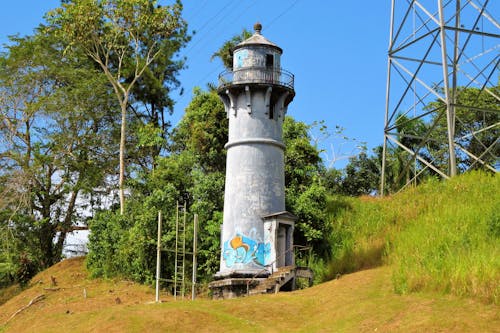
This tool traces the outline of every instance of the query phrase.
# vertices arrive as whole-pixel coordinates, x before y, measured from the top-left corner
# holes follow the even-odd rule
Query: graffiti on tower
[[[230,268],[237,264],[247,264],[253,262],[261,266],[265,266],[269,261],[271,253],[271,244],[269,243],[258,242],[251,238],[237,232],[236,235],[230,239],[224,242],[223,249],[223,258],[227,267]]]

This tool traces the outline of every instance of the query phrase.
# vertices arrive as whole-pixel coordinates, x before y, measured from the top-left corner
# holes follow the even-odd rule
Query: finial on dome
[[[262,29],[262,27],[261,23],[258,22],[254,24],[254,29],[257,34],[260,34]]]

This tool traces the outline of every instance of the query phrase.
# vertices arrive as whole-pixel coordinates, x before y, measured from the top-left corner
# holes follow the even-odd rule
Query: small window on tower
[[[269,119],[274,119],[274,105],[272,102],[269,107]]]
[[[274,65],[274,56],[271,54],[266,54],[266,67],[273,67]]]

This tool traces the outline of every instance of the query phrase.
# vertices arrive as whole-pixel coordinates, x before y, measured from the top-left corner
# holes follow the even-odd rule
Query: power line
[[[186,51],[185,55],[187,55],[193,51],[199,43],[203,41],[205,39],[201,37],[204,37],[209,32],[213,30],[213,29],[225,19],[225,16],[223,16],[213,25],[207,30],[204,31],[203,35],[198,35],[200,36],[197,41],[192,44],[190,48]],[[229,1],[222,9],[218,11],[216,15],[215,15],[210,19],[202,25],[202,27],[198,30],[200,31],[206,27],[209,23],[217,18],[222,12],[228,8],[232,7],[237,8],[233,6],[228,6],[229,3],[233,3],[231,4],[234,5],[238,6],[239,2],[235,2]],[[232,9],[225,14],[227,15],[234,10]]]
[[[201,26],[198,31],[203,31],[203,34],[199,35],[199,39],[186,51],[185,56],[191,54],[197,47],[199,51],[207,49],[205,47],[214,41],[206,38],[209,32],[213,31],[215,29],[225,20],[226,20],[230,13],[235,11],[243,3],[239,1],[232,2],[237,5],[230,6],[231,1],[229,1],[214,15]],[[265,26],[267,31],[274,23],[287,14],[296,6],[299,0],[296,0],[284,10],[276,16]],[[210,77],[216,72],[223,70],[223,65],[219,65],[206,73],[197,80],[193,87],[204,83],[205,80]],[[253,1],[237,14],[229,23],[224,25],[225,26],[232,25],[253,6],[257,3],[257,1]],[[176,104],[179,105],[183,103],[190,94],[183,94]],[[209,26],[212,22],[218,18],[225,10],[227,13],[217,20],[213,25]],[[210,27],[206,29],[207,25]],[[203,44],[199,44],[203,42]]]
[[[205,22],[200,28],[194,30],[202,30],[205,26],[209,24],[210,21],[214,19],[218,16],[219,16],[221,12],[223,12],[228,5],[233,1],[231,0],[229,0],[219,11]]]
[[[193,13],[191,17],[186,17],[186,20],[191,20],[197,17],[202,11],[202,10],[206,5],[209,1],[210,0],[205,0],[199,7],[198,5],[198,10]]]
[[[218,32],[223,31],[225,31],[227,26],[233,26],[234,23],[243,15],[248,12],[249,9],[256,4],[256,1],[252,1],[252,2],[234,17],[232,21],[231,21],[227,24],[222,26],[222,29],[219,29]],[[205,39],[205,43],[202,44],[200,50],[204,50],[207,45],[209,45],[214,42],[213,40],[209,39]],[[223,18],[220,20],[209,30],[206,32],[213,30],[218,24],[222,22],[225,18]],[[198,40],[197,44],[198,44],[204,40]],[[218,37],[221,34],[217,34]]]
[[[288,7],[282,12],[272,20],[268,23],[267,22],[265,26],[267,31],[268,30],[270,26],[271,27],[274,22],[275,22],[280,18],[289,12],[299,1],[300,0],[296,0]]]

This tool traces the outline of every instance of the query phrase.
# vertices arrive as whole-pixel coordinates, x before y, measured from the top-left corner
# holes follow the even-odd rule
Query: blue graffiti
[[[246,50],[240,50],[235,54],[236,60],[236,68],[240,68],[243,67],[243,63],[244,61],[248,56],[248,51]]]
[[[271,249],[271,244],[269,243],[259,243],[255,254],[255,258],[256,262],[263,266],[270,261]]]
[[[238,233],[233,238],[225,242],[224,241],[223,254],[223,258],[228,268],[232,267],[236,264],[247,264],[251,262],[257,263],[258,265],[265,266],[268,261],[269,263],[271,252],[271,247],[270,243],[265,243],[259,242]]]

